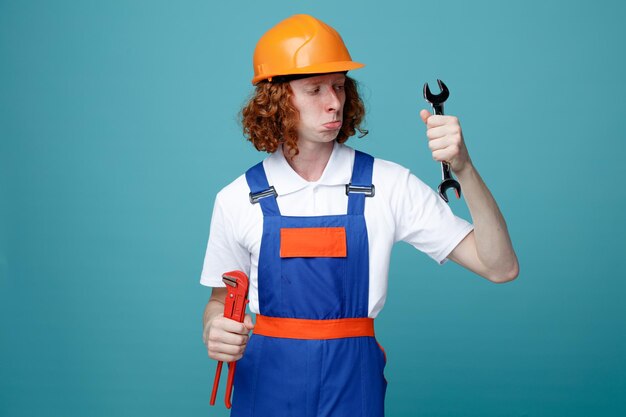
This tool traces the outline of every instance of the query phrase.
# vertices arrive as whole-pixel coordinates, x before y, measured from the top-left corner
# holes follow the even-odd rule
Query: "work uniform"
[[[374,336],[373,319],[384,305],[390,252],[394,242],[405,240],[443,264],[447,255],[473,229],[470,224],[454,215],[433,191],[399,165],[374,158],[335,142],[333,152],[321,178],[315,182],[306,182],[292,170],[280,149],[221,191],[216,200],[201,283],[210,286],[222,286],[221,273],[238,269],[250,274],[250,308],[257,316],[257,323],[243,358],[238,362],[232,416],[341,416],[345,415],[382,416],[386,382],[383,375],[385,356]]]

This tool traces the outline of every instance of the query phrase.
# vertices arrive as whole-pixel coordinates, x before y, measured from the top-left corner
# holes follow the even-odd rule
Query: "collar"
[[[315,185],[324,185],[329,186],[346,184],[350,182],[354,157],[354,150],[351,148],[335,141],[331,155],[322,175],[318,181],[311,182],[307,181],[298,175],[288,163],[283,153],[282,146],[278,148],[275,152],[265,159],[263,164],[269,184],[274,186],[279,195],[286,195],[300,190],[308,186]]]

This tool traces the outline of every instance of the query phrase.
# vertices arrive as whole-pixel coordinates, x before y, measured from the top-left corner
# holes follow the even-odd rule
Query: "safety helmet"
[[[304,14],[299,14],[285,19],[269,30],[261,37],[256,46],[253,59],[254,73],[252,84],[267,79],[271,81],[272,77],[288,75],[329,73],[346,71],[363,67],[365,65],[353,61],[341,37],[337,31],[323,22],[311,16]]]

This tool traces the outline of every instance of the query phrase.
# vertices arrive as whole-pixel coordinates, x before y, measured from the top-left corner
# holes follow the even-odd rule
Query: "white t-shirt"
[[[375,158],[373,168],[374,197],[366,198],[364,213],[368,233],[369,251],[369,283],[368,316],[374,319],[381,310],[386,298],[389,263],[392,246],[395,242],[405,241],[443,265],[448,255],[473,228],[470,223],[454,215],[446,203],[429,187],[403,167],[395,163]],[[223,287],[222,274],[234,270],[244,271],[250,277],[250,310],[254,313],[259,313],[257,272],[263,225],[263,217],[260,204],[251,204],[249,200],[249,189],[244,174],[218,192],[215,202],[209,237],[200,283],[212,287]],[[278,194],[277,201],[281,214],[288,216],[314,216],[346,214],[348,200],[344,185],[350,182],[355,151],[351,148],[335,142],[333,152],[319,181],[309,182],[301,177],[290,167],[280,148],[264,160],[263,164],[269,184],[274,186]]]

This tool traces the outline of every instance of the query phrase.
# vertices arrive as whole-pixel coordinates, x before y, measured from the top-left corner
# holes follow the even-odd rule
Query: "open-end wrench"
[[[223,281],[226,284],[227,292],[224,309],[224,317],[240,322],[244,321],[246,306],[248,302],[248,295],[249,281],[247,275],[241,271],[231,271],[222,275]],[[228,363],[228,374],[225,401],[226,408],[231,409],[231,399],[234,377],[236,366],[236,361]],[[219,361],[217,365],[213,388],[210,401],[210,405],[214,405],[217,393],[223,362]]]
[[[439,86],[442,92],[437,95],[433,95],[429,88],[428,83],[424,83],[423,91],[424,99],[432,105],[433,110],[436,115],[444,115],[444,108],[443,104],[449,96],[449,91],[445,84],[441,80],[437,79],[438,86]],[[451,176],[450,167],[448,162],[443,161],[441,164],[442,168],[442,182],[439,184],[438,189],[439,194],[446,203],[449,201],[446,192],[449,188],[454,188],[457,198],[460,198],[461,194],[461,185]]]

